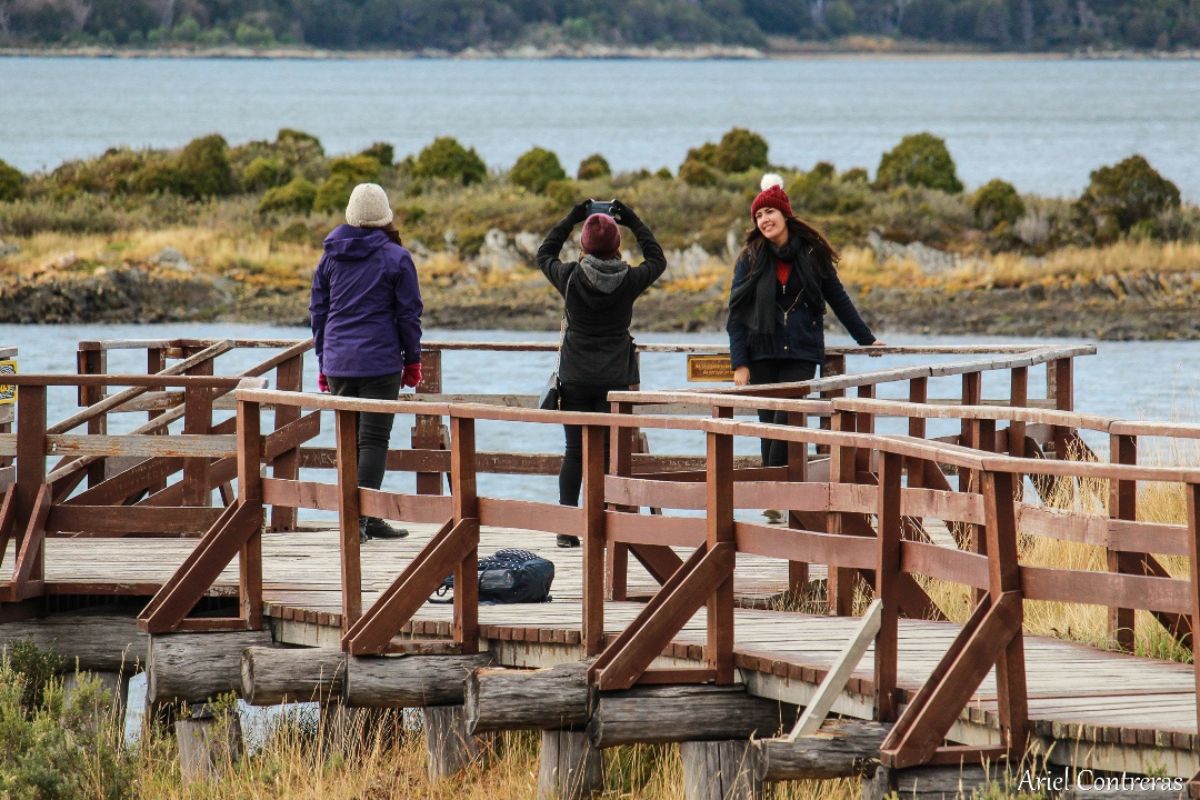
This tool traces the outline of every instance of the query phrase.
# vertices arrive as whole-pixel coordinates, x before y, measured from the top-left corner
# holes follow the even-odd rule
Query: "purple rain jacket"
[[[309,306],[315,349],[321,371],[327,376],[344,378],[385,375],[402,371],[405,365],[420,362],[421,317],[423,309],[414,263],[408,250],[394,243],[383,230],[343,224],[334,229],[324,240],[324,253],[314,273]]]

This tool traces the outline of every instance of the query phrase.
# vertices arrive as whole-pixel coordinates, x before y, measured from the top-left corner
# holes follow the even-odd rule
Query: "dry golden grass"
[[[396,715],[369,716],[372,722],[345,727],[333,734],[282,724],[263,748],[234,764],[222,763],[219,778],[181,786],[177,755],[171,737],[153,737],[143,748],[137,784],[139,797],[169,800],[395,800],[423,798],[430,800],[504,800],[537,796],[539,734],[531,732],[501,734],[487,759],[446,780],[432,782],[426,774],[426,749],[421,731],[404,731]],[[683,770],[677,747],[629,746],[605,750],[605,798],[640,798],[644,800],[683,800]],[[797,782],[781,785],[774,796],[780,800],[850,800],[860,794],[857,780]]]

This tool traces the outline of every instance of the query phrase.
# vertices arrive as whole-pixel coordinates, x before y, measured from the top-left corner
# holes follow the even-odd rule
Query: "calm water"
[[[1076,410],[1125,419],[1194,421],[1200,418],[1200,379],[1194,366],[1200,362],[1200,341],[1192,342],[1101,342],[1096,355],[1076,359]],[[0,344],[18,346],[21,372],[73,372],[75,346],[79,340],[213,337],[291,339],[307,338],[307,329],[246,324],[167,324],[159,325],[60,326],[0,325]],[[466,393],[532,394],[539,390],[553,366],[553,353],[498,355],[485,352],[450,352],[443,355],[444,391]],[[479,449],[554,453],[562,448],[562,428],[549,425],[517,425],[481,422],[477,431]],[[553,476],[484,476],[480,480],[481,492],[497,496],[552,500],[558,496]],[[684,358],[676,354],[644,354],[642,364],[643,387],[649,389],[686,387]],[[426,331],[426,340],[493,341],[556,340],[557,332],[453,331]],[[703,439],[693,434],[650,431],[651,452],[703,454]],[[884,332],[888,343],[939,345],[978,343],[1014,343],[1027,340],[975,337],[967,339],[941,336],[895,335]],[[855,373],[928,361],[922,356],[891,356],[876,360],[850,359],[849,369]],[[272,352],[244,350],[220,357],[218,371],[231,374],[266,358]],[[653,334],[637,335],[638,341],[728,344],[722,334]],[[144,354],[117,351],[110,355],[109,372],[144,372]],[[50,419],[63,419],[75,410],[73,391],[63,388],[50,390]],[[962,390],[959,378],[953,377],[931,380],[930,397],[955,397]],[[985,375],[984,398],[1007,397],[1007,373]],[[391,444],[406,447],[411,417],[398,417]],[[388,475],[388,487],[404,491],[413,490],[411,475]],[[957,423],[931,420],[930,435],[951,434]],[[305,370],[306,388],[315,392],[316,364],[311,354]],[[1030,377],[1031,395],[1037,396],[1044,385],[1044,372],[1035,368]],[[112,424],[115,431],[144,421],[140,415],[123,416]],[[882,397],[905,398],[905,386],[892,386],[880,392]],[[755,440],[738,440],[738,453],[757,453]],[[321,442],[332,445],[331,422],[327,421]],[[846,336],[830,336],[830,344],[851,344]],[[897,426],[880,425],[882,432],[901,432]],[[1092,446],[1106,446],[1099,439]]]
[[[601,151],[617,169],[677,167],[689,147],[714,139],[734,125],[752,128],[768,137],[773,162],[806,168],[820,160],[875,170],[881,154],[907,133],[929,130],[945,138],[969,187],[1003,176],[1023,190],[1051,195],[1075,195],[1087,184],[1089,171],[1140,151],[1193,202],[1200,200],[1200,160],[1194,157],[1200,130],[1200,62],[831,58],[789,61],[575,61],[82,59],[0,58],[0,157],[23,170],[52,168],[66,159],[97,155],[112,145],[173,147],[213,130],[235,142],[272,137],[280,127],[294,127],[319,135],[330,153],[350,152],[382,139],[394,144],[399,154],[415,153],[437,135],[450,134],[475,147],[492,166],[506,167],[535,143],[556,150],[569,171],[587,154]]]

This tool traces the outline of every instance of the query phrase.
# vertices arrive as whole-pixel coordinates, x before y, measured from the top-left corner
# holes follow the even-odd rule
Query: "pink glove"
[[[407,388],[412,387],[416,387],[422,380],[422,369],[420,361],[414,363],[405,365],[402,376],[402,386]]]
[[[328,393],[330,391],[328,383],[325,375],[319,371],[317,381],[318,389],[322,392]]]

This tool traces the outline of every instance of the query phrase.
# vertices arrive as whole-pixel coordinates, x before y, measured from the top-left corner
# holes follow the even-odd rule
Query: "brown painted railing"
[[[247,502],[338,510],[342,523],[343,647],[357,655],[435,646],[428,642],[395,642],[395,637],[445,575],[455,571],[461,591],[454,609],[454,647],[470,653],[478,647],[477,599],[471,589],[480,525],[513,526],[581,535],[584,541],[583,646],[596,659],[590,674],[601,690],[622,689],[640,682],[733,681],[733,566],[735,552],[824,564],[864,577],[883,603],[883,623],[876,642],[874,691],[879,717],[897,720],[884,754],[897,767],[964,757],[965,750],[938,746],[988,672],[996,668],[1003,747],[970,751],[995,757],[1023,749],[1029,730],[1021,628],[1025,600],[1097,604],[1118,609],[1143,609],[1193,624],[1199,614],[1196,567],[1200,555],[1200,469],[1022,458],[907,437],[697,418],[555,413],[467,404],[441,404],[429,409],[452,420],[452,499],[357,489],[352,418],[360,409],[411,413],[413,403],[366,401],[248,389],[238,391],[245,451],[258,439],[253,421],[263,403],[332,410],[338,417],[338,484],[248,478]],[[585,427],[585,503],[580,509],[478,496],[474,484],[474,426],[478,419],[528,424],[579,424]],[[1054,512],[1017,500],[1016,483],[1025,475],[1107,480],[1118,486],[1143,481],[1183,484],[1189,500],[1186,525],[1160,525],[1078,513]],[[914,579],[918,575],[955,583],[980,591],[977,608],[923,689],[899,709],[897,634],[898,616],[919,614],[927,599]],[[603,431],[637,426],[695,432],[706,440],[707,466],[703,481],[673,481],[606,474],[602,458]],[[609,641],[604,634],[604,552],[619,542],[696,548],[625,630]],[[1140,547],[1189,556],[1194,567],[1187,580],[1152,574],[1097,573],[1020,564],[1016,547],[1019,523],[1026,534]],[[362,609],[356,522],[360,512],[442,524],[439,533],[370,608]],[[1057,411],[992,408],[931,409],[908,403],[846,399],[831,402],[837,428],[852,427],[854,413],[923,417],[950,415],[986,424],[1001,420],[1072,427],[1102,425],[1117,435],[1200,436],[1196,426],[1126,423]],[[735,436],[778,438],[795,444],[829,446],[835,462],[828,481],[738,480],[730,460]],[[805,514],[877,520],[872,531],[790,529],[735,521],[734,508],[768,504]],[[701,668],[656,670],[650,665],[701,606],[707,606],[708,637]],[[972,527],[981,534],[979,553],[912,539],[905,520],[929,516]],[[171,615],[153,603],[145,618],[150,631],[178,629],[183,612],[207,587],[194,581],[195,565],[167,585],[182,596]],[[977,493],[906,485],[905,475],[926,475],[925,463],[968,472],[977,479]],[[646,516],[619,509],[653,503],[662,507],[705,510],[705,517]],[[842,466],[874,465],[875,485],[846,481]],[[220,541],[236,523],[228,519],[205,537]],[[807,412],[815,401],[783,401]],[[224,564],[213,562],[205,573],[215,575]]]

